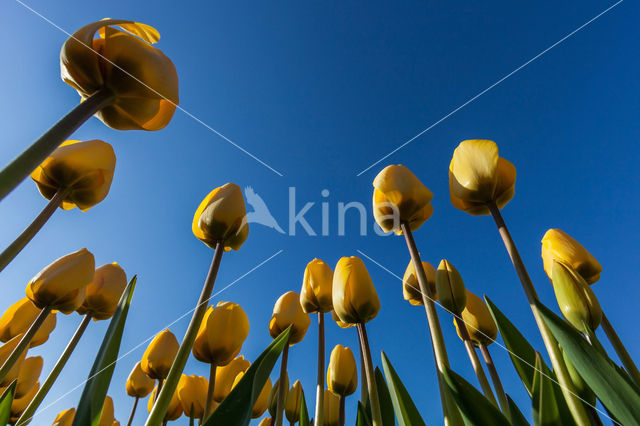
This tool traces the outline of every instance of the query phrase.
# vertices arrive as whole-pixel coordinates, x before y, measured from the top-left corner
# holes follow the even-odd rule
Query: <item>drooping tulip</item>
[[[79,29],[64,43],[60,55],[61,76],[64,81],[78,91],[83,100],[100,90],[107,90],[115,95],[114,102],[102,109],[95,115],[108,126],[118,130],[160,130],[169,123],[179,101],[178,90],[178,76],[174,65],[164,53],[151,45],[159,41],[160,35],[152,26],[125,20],[104,19],[87,25]]]
[[[112,317],[116,309],[121,296],[127,284],[126,274],[122,268],[115,262],[110,264],[106,264],[101,266],[95,270],[94,278],[90,284],[86,287],[86,293],[84,301],[77,311],[81,315],[89,314],[95,320],[104,320]]]
[[[558,304],[563,315],[574,327],[582,332],[595,331],[599,325],[602,319],[602,311],[599,303],[593,291],[580,274],[569,265],[555,260],[552,267],[552,281]]]
[[[28,284],[26,290],[27,297],[40,309],[47,307],[68,314],[76,310],[84,300],[87,285],[94,279],[95,262],[93,254],[84,248],[58,259],[39,272]]]
[[[542,240],[542,256],[544,269],[550,279],[552,279],[552,270],[554,260],[566,263],[574,268],[584,279],[588,284],[592,284],[599,280],[602,271],[602,267],[595,257],[588,251],[577,241],[565,232],[559,229],[549,229],[545,234]]]
[[[449,182],[451,202],[457,208],[473,215],[485,215],[490,213],[488,203],[495,203],[500,210],[511,200],[515,192],[516,169],[512,163],[500,157],[496,143],[490,140],[475,139],[462,141],[455,150],[449,168]]]
[[[205,406],[208,387],[208,382],[205,377],[193,375],[188,376],[183,374],[179,382],[176,393],[177,393],[182,409],[187,417],[192,417],[195,419],[199,419],[203,417]]]
[[[145,351],[140,364],[142,371],[147,374],[150,378],[161,380],[166,378],[172,365],[179,348],[179,344],[174,334],[168,328],[155,336]]]
[[[223,301],[218,303],[216,307],[210,306],[207,310],[199,329],[192,349],[194,357],[199,361],[219,366],[226,365],[238,355],[249,332],[249,321],[245,312],[238,304]]]
[[[17,381],[17,384],[14,397],[16,398],[20,398],[27,394],[35,385],[38,381],[43,367],[43,358],[40,356],[31,357],[25,358],[21,365]]]
[[[494,342],[497,336],[497,327],[489,310],[484,301],[476,295],[470,291],[466,289],[466,305],[461,314],[462,319],[468,332],[471,341],[476,345],[489,345]],[[454,320],[454,324],[458,334],[461,339],[463,338],[458,327],[458,322]]]
[[[374,189],[373,200],[373,209],[374,217],[379,226],[386,232],[394,232],[398,235],[402,234],[400,227],[402,222],[406,222],[412,231],[417,230],[433,213],[433,207],[430,202],[433,197],[433,193],[407,168],[402,165],[391,165],[384,168],[376,177],[373,182]]]
[[[137,398],[144,398],[153,390],[155,383],[154,379],[150,378],[141,368],[141,362],[137,362],[128,377],[126,384],[126,391],[128,395]]]
[[[63,143],[53,152],[31,173],[31,177],[35,182],[41,194],[47,199],[52,199],[59,190],[67,190],[60,207],[67,210],[77,207],[82,211],[86,211],[106,198],[113,180],[116,163],[116,157],[111,145],[101,140],[90,140],[85,142],[74,140],[68,140]]]
[[[245,372],[250,366],[252,364],[241,355],[232,360],[230,363],[217,369],[214,390],[214,401],[221,402],[228,395],[232,388],[235,379],[240,372]]]
[[[310,319],[308,314],[304,312],[300,304],[300,296],[293,291],[289,291],[278,298],[274,307],[272,316],[269,323],[269,330],[270,334],[274,339],[291,325],[289,344],[293,345],[299,342],[303,339],[310,324]]]
[[[59,413],[54,420],[52,426],[72,426],[73,421],[76,412],[75,408],[70,408]]]
[[[327,385],[329,390],[339,396],[345,397],[354,393],[358,384],[358,376],[356,362],[353,354],[350,348],[338,344],[334,348],[331,353],[329,365],[327,371]]]
[[[163,420],[170,421],[175,420],[182,416],[183,412],[182,406],[177,391],[172,396],[165,415]],[[156,398],[157,388],[156,386],[152,392],[150,397],[148,401],[147,407],[149,412],[150,413],[154,405],[154,402]]]
[[[9,386],[12,381],[18,378],[21,366],[26,356],[26,350],[24,350],[21,355],[13,365],[9,371],[6,375],[0,382],[0,387],[4,387]],[[18,345],[22,337],[22,334],[17,335],[5,343],[0,346],[0,365],[4,364],[7,359]]]
[[[26,393],[20,397],[14,398],[11,404],[10,413],[10,423],[15,423],[27,407],[38,391],[40,387],[39,381],[36,381]]]
[[[0,318],[0,341],[5,342],[20,334],[24,334],[29,328],[39,314],[41,310],[34,305],[32,301],[25,297],[10,306]],[[29,347],[33,347],[38,346],[46,342],[56,325],[56,313],[50,313],[31,341]]]
[[[441,305],[455,315],[460,315],[464,309],[466,304],[466,294],[463,280],[456,268],[444,258],[440,263],[436,272],[436,289]]]
[[[403,277],[403,296],[405,300],[409,301],[410,304],[416,306],[424,304],[421,290],[417,278],[413,262],[410,260]],[[422,261],[422,263],[427,279],[427,284],[431,292],[431,297],[434,301],[438,300],[435,282],[436,272],[434,267],[430,263]]]
[[[352,324],[368,322],[378,314],[380,307],[380,302],[376,291],[369,274],[362,260],[357,257],[353,256],[351,257],[342,257],[337,264],[335,269],[332,288],[333,306],[336,314],[342,322]]]
[[[323,426],[340,426],[340,398],[335,394],[327,389],[325,389],[324,394],[324,407]]]
[[[271,390],[268,400],[268,411],[273,418],[277,417],[278,397],[279,390],[280,384],[280,379],[277,379]],[[289,391],[289,383],[288,374],[283,377],[285,378],[284,383],[285,396],[284,400],[286,401],[286,398]]]
[[[325,313],[332,310],[332,289],[333,271],[329,265],[319,259],[314,259],[308,263],[305,269],[302,287],[300,294],[300,303],[303,309],[307,313]]]
[[[114,406],[112,398],[107,395],[104,401],[100,418],[98,426],[112,426],[114,420]]]
[[[192,230],[195,236],[213,249],[218,241],[224,245],[225,252],[231,249],[238,250],[248,237],[249,229],[246,217],[246,209],[241,188],[233,183],[228,183],[211,191],[200,204],[195,213],[192,225]]]
[[[302,396],[302,387],[300,381],[296,380],[291,388],[288,393],[285,400],[285,413],[286,417],[291,423],[295,423],[299,420],[301,400]]]

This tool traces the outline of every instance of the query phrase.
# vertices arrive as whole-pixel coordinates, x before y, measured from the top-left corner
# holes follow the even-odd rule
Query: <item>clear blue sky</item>
[[[181,106],[285,175],[279,177],[179,110],[166,130],[151,133],[114,131],[93,118],[74,134],[74,139],[102,139],[114,145],[118,162],[109,198],[86,213],[58,211],[44,229],[0,276],[1,310],[23,296],[27,281],[52,260],[85,246],[94,253],[98,265],[114,261],[139,278],[120,353],[132,352],[117,364],[109,394],[114,397],[117,419],[126,421],[133,400],[124,393],[125,378],[147,345],[133,349],[191,308],[196,302],[213,252],[191,234],[192,215],[202,198],[213,188],[230,181],[255,188],[283,228],[287,226],[289,186],[295,187],[298,205],[315,202],[306,218],[319,231],[322,201],[329,202],[331,235],[310,237],[298,226],[296,236],[282,235],[261,225],[252,225],[249,238],[240,251],[225,254],[216,286],[218,291],[278,251],[283,252],[214,299],[240,303],[249,316],[252,329],[241,353],[253,360],[270,341],[267,324],[276,298],[287,290],[299,291],[305,264],[316,256],[333,266],[340,257],[364,252],[401,276],[409,260],[402,238],[374,235],[370,207],[373,177],[384,165],[401,163],[409,167],[434,193],[434,215],[415,235],[424,259],[435,265],[444,257],[456,265],[472,292],[489,294],[540,350],[544,349],[523,293],[490,217],[472,217],[450,206],[446,171],[455,145],[467,138],[488,138],[497,141],[502,155],[518,167],[516,195],[503,212],[543,301],[557,310],[555,298],[542,269],[539,240],[549,227],[561,227],[582,242],[600,261],[605,269],[594,291],[634,357],[640,360],[640,340],[636,339],[638,239],[639,182],[637,169],[640,102],[638,4],[627,0],[358,178],[356,174],[613,4],[613,1],[449,2],[253,2],[106,2],[29,0],[29,5],[68,32],[104,17],[132,19],[156,26],[163,37],[158,45],[174,62],[179,73]],[[59,79],[58,53],[66,35],[18,3],[11,0],[0,5],[0,51],[4,60],[0,75],[3,84],[1,165],[6,163],[79,101],[76,93]],[[365,259],[382,302],[381,312],[368,326],[375,362],[384,348],[429,424],[441,424],[441,411],[424,311],[403,301],[400,281]],[[0,244],[6,246],[45,204],[32,181],[26,181],[0,204]],[[42,407],[47,406],[85,380],[107,324],[93,323]],[[317,332],[314,317],[306,339],[291,349],[290,378],[302,380],[309,404],[313,407]],[[76,315],[60,316],[50,341],[32,352],[44,355],[47,373],[81,319]],[[508,392],[527,414],[531,404],[505,352],[495,345],[491,348]],[[466,355],[448,315],[439,312],[453,368],[475,383]],[[337,236],[337,204],[358,200],[367,206],[368,236],[359,236],[357,212],[348,213],[346,236]],[[33,424],[50,424],[58,411],[77,405],[81,386],[41,413]],[[338,342],[357,350],[356,333],[327,323],[327,353]],[[185,372],[205,375],[208,367],[191,359]],[[181,339],[188,323],[188,316],[170,328]],[[348,417],[353,420],[356,396],[348,398]],[[136,424],[143,424],[145,408],[138,411]]]

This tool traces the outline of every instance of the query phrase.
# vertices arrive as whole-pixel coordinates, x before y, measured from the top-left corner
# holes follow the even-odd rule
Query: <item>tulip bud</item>
[[[268,401],[268,411],[273,418],[277,417],[278,405],[278,396],[280,384],[280,379],[277,379],[271,390]],[[288,375],[285,375],[285,381],[284,385],[285,391],[285,402],[289,391],[289,382]]]
[[[93,281],[95,265],[94,256],[84,247],[83,249],[59,258],[39,272],[28,284],[26,290],[27,297],[40,309],[48,307],[54,310],[58,310],[65,314],[69,314],[77,309],[84,301],[86,286]]]
[[[441,305],[455,315],[460,315],[466,304],[466,296],[464,283],[459,273],[453,265],[444,258],[440,263],[436,272],[436,289]]]
[[[369,274],[362,260],[357,257],[354,256],[350,257],[342,257],[339,261],[335,268],[332,291],[334,311],[342,322],[352,324],[368,322],[378,314],[380,307],[380,302],[376,291]]]
[[[433,197],[432,193],[407,167],[400,165],[390,165],[383,169],[376,177],[373,182],[374,189],[373,200],[373,208],[374,218],[383,231],[388,232],[394,231],[397,235],[401,235],[402,231],[400,227],[403,222],[407,223],[412,232],[416,230],[433,214],[433,206],[429,203]]]
[[[561,311],[568,322],[581,332],[595,331],[599,325],[602,319],[602,312],[598,301],[594,293],[584,279],[569,265],[558,261],[554,261],[552,268],[553,285],[558,303]]]
[[[333,272],[330,266],[318,259],[314,259],[306,265],[300,297],[300,303],[303,309],[307,313],[325,313],[332,310],[332,288]]]
[[[192,375],[188,376],[183,374],[180,379],[176,390],[182,409],[187,417],[191,417],[200,419],[203,416],[206,403],[206,399],[208,390],[208,380],[201,376]]]
[[[497,144],[490,140],[475,139],[462,141],[454,152],[449,169],[449,183],[451,203],[457,208],[473,215],[484,215],[489,214],[488,203],[495,202],[498,208],[503,208],[511,199],[515,192],[516,169],[513,164],[499,156]]]
[[[302,396],[302,387],[300,382],[301,381],[297,380],[293,385],[289,391],[285,400],[285,413],[286,417],[292,424],[297,422],[299,420],[301,400]]]
[[[336,311],[331,311],[332,318],[335,323],[341,328],[349,328],[354,327],[357,325],[355,324],[351,324],[342,322],[335,312]]]
[[[155,336],[145,351],[141,361],[141,370],[151,378],[161,380],[166,378],[173,363],[179,349],[179,344],[173,333],[168,328]]]
[[[542,256],[544,269],[550,279],[552,279],[552,274],[553,262],[557,261],[565,263],[573,267],[584,279],[589,285],[599,280],[602,267],[594,256],[590,253],[577,241],[560,229],[549,229],[545,234],[542,240]]]
[[[114,420],[114,406],[112,398],[107,395],[104,401],[100,418],[98,426],[112,426]]]
[[[331,353],[329,365],[327,371],[327,385],[329,390],[335,394],[340,396],[345,397],[354,393],[358,384],[357,368],[354,356],[350,348],[338,344],[334,348]]]
[[[225,366],[217,368],[215,381],[214,394],[214,401],[221,402],[228,395],[232,388],[235,378],[241,372],[245,372],[250,367],[251,363],[242,356],[238,356]]]
[[[95,270],[94,279],[86,288],[86,293],[84,301],[77,311],[80,315],[88,314],[95,320],[104,320],[112,317],[116,309],[121,296],[127,284],[126,275],[124,271],[116,262],[110,264],[106,264],[101,266]]]
[[[42,310],[34,305],[32,301],[25,297],[10,306],[0,318],[0,341],[5,342],[18,335],[25,334]],[[56,325],[56,313],[50,313],[40,327],[31,341],[29,347],[36,347],[46,342]]]
[[[33,399],[40,387],[39,381],[36,382],[23,396],[14,398],[11,404],[10,413],[10,423],[13,424],[15,423],[26,409],[29,404]]]
[[[22,363],[19,373],[14,398],[20,398],[27,394],[35,385],[37,383],[43,367],[43,358],[39,356],[25,358],[25,359]]]
[[[273,426],[274,424],[274,422],[272,418],[268,417],[260,421],[260,422],[258,426]]]
[[[324,393],[324,399],[323,422],[323,426],[338,426],[340,423],[340,398],[332,392],[325,388]]]
[[[70,409],[66,410],[59,413],[54,420],[52,426],[72,426],[73,421],[76,411],[74,407]]]
[[[413,263],[410,260],[405,272],[403,279],[403,297],[412,305],[423,305],[423,298]],[[423,267],[427,280],[427,284],[431,293],[431,297],[435,302],[437,299],[437,294],[435,282],[436,270],[429,262],[422,262]]]
[[[118,130],[160,130],[170,122],[178,102],[178,77],[174,64],[161,51],[150,45],[159,41],[160,35],[153,27],[140,23],[124,20],[105,19],[87,25],[75,32],[63,45],[60,55],[61,76],[64,81],[75,89],[84,100],[100,89],[107,89],[115,95],[115,101],[98,112],[96,116],[108,126]],[[119,26],[124,32],[114,27]],[[98,38],[93,39],[97,32]]]
[[[195,236],[209,246],[215,248],[217,242],[222,242],[226,252],[231,249],[238,250],[248,237],[249,229],[246,217],[246,209],[241,188],[233,183],[228,183],[211,191],[200,204],[195,213],[192,225],[192,230]]]
[[[168,406],[167,411],[164,417],[164,421],[170,421],[175,420],[182,416],[183,412],[182,406],[176,390],[172,396]],[[150,413],[153,407],[157,391],[157,387],[155,387],[152,392],[147,404],[148,412]]]
[[[27,350],[25,349],[21,355],[14,364],[4,378],[0,383],[0,387],[4,387],[9,386],[12,381],[17,379],[18,377],[21,366],[26,356]],[[4,364],[4,363],[14,350],[17,346],[21,339],[23,335],[17,335],[5,343],[0,346],[0,365]]]
[[[293,291],[289,291],[281,296],[276,302],[271,319],[269,323],[269,330],[271,337],[275,339],[277,337],[291,325],[291,330],[288,344],[293,345],[299,342],[303,339],[310,324],[310,319],[308,314],[304,312],[300,304],[300,296]]]
[[[461,314],[461,317],[471,341],[476,345],[489,345],[494,342],[497,336],[497,327],[485,302],[473,293],[466,289],[466,305]],[[454,324],[459,337],[463,340],[458,327],[458,322],[454,320]]]
[[[216,307],[210,306],[207,310],[199,328],[192,351],[195,358],[200,361],[218,366],[226,365],[234,359],[240,351],[243,343],[249,332],[249,321],[245,312],[239,305],[229,302],[219,302]]]
[[[142,371],[141,366],[141,362],[137,362],[131,372],[126,382],[126,391],[129,396],[140,398],[144,398],[153,390],[155,383],[154,379],[150,378],[147,374]]]
[[[45,198],[50,200],[59,190],[68,190],[60,207],[65,210],[72,209],[77,206],[81,211],[86,211],[106,198],[112,183],[116,162],[116,157],[111,145],[101,140],[92,140],[84,142],[73,140],[68,140],[63,143],[54,151],[31,173],[31,177],[37,185],[39,191]]]

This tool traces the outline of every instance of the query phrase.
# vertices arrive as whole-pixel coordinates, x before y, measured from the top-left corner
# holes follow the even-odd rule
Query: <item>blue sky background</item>
[[[109,198],[89,211],[58,211],[45,228],[0,276],[2,311],[22,296],[28,280],[54,259],[85,246],[95,254],[97,265],[116,261],[139,279],[120,351],[129,354],[117,364],[109,393],[115,400],[116,418],[125,423],[133,401],[123,392],[126,377],[145,349],[145,341],[195,305],[213,252],[191,234],[192,215],[202,198],[215,187],[230,181],[256,189],[283,227],[287,227],[288,187],[296,187],[297,203],[315,202],[306,218],[319,233],[322,201],[329,202],[331,235],[310,237],[299,226],[295,238],[255,224],[242,250],[225,254],[215,289],[221,289],[278,251],[284,251],[214,299],[238,302],[248,313],[252,329],[241,353],[253,360],[270,341],[268,323],[275,300],[287,290],[299,291],[305,264],[316,256],[333,266],[341,256],[355,255],[359,249],[401,277],[409,259],[402,237],[375,236],[370,208],[373,178],[384,165],[401,163],[409,167],[434,193],[434,216],[414,234],[424,259],[435,265],[444,257],[458,267],[470,291],[488,294],[540,350],[544,349],[523,293],[490,217],[472,217],[450,206],[446,171],[454,148],[462,139],[492,138],[518,170],[516,195],[503,212],[543,301],[557,310],[554,295],[541,267],[540,240],[547,228],[561,227],[582,242],[601,262],[605,270],[594,288],[605,311],[635,358],[640,359],[640,340],[636,338],[637,287],[638,189],[640,59],[637,53],[639,4],[628,0],[358,178],[356,174],[614,3],[610,1],[465,2],[298,2],[184,2],[70,1],[63,3],[34,0],[27,3],[69,33],[102,17],[134,19],[155,26],[163,37],[158,45],[175,63],[180,79],[180,105],[284,174],[278,176],[178,110],[168,128],[158,132],[117,132],[92,119],[76,132],[74,139],[102,139],[114,145],[118,162]],[[0,165],[7,162],[79,101],[76,93],[59,79],[58,52],[67,36],[13,0],[0,5],[3,101],[0,105],[3,137]],[[400,281],[365,259],[383,305],[368,328],[376,365],[384,348],[429,425],[441,423],[442,418],[424,310],[403,301]],[[33,424],[50,424],[58,412],[76,405],[97,349],[108,324],[92,323],[62,375],[43,404]],[[27,180],[0,204],[0,244],[5,247],[46,204],[32,182]],[[302,381],[310,407],[314,406],[317,331],[314,318],[305,340],[291,349],[289,376]],[[81,319],[78,315],[58,315],[58,326],[47,343],[31,352],[45,356],[44,379]],[[525,413],[530,414],[530,401],[504,350],[493,344],[492,351],[507,391]],[[452,366],[472,383],[476,382],[449,315],[439,311]],[[337,203],[359,201],[367,206],[368,236],[359,236],[357,212],[349,211],[346,236],[337,236]],[[338,342],[357,350],[356,333],[327,322],[327,353]],[[209,367],[190,359],[185,372],[206,375]],[[348,422],[354,421],[357,393],[348,399]],[[181,340],[189,315],[170,328]],[[139,410],[134,424],[144,424],[146,401]],[[325,188],[331,192],[325,200],[319,193]]]

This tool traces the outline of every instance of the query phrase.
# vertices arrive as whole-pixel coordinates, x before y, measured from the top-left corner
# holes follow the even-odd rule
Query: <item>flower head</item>
[[[291,330],[289,340],[290,345],[296,344],[303,339],[310,324],[310,319],[308,314],[304,312],[300,304],[300,296],[293,291],[289,291],[281,296],[276,302],[269,324],[269,330],[271,337],[276,338],[291,325]]]
[[[419,284],[413,262],[410,260],[403,277],[403,297],[412,305],[424,305],[423,296]],[[431,293],[431,297],[434,301],[438,300],[435,281],[436,273],[435,269],[429,262],[422,262],[422,264],[427,280],[428,287]]]
[[[329,364],[327,371],[327,385],[329,390],[335,394],[340,396],[345,397],[354,393],[358,384],[357,368],[354,356],[350,348],[338,344],[334,348],[331,353]]]
[[[84,301],[77,311],[81,315],[88,314],[95,320],[104,320],[112,317],[116,309],[121,296],[127,285],[126,275],[124,271],[116,262],[110,264],[106,264],[101,266],[95,270],[94,279],[86,288],[86,293]]]
[[[190,376],[183,374],[180,379],[176,390],[182,409],[187,417],[202,418],[206,403],[206,399],[208,388],[208,383],[207,379],[201,376],[192,375]]]
[[[568,264],[574,268],[584,279],[589,285],[599,280],[602,267],[595,257],[588,251],[577,241],[565,232],[559,229],[549,229],[545,234],[542,240],[542,256],[544,269],[550,280],[552,277],[553,261],[559,261]]]
[[[126,384],[126,391],[129,396],[140,398],[144,398],[153,390],[155,383],[154,379],[150,378],[141,368],[141,362],[137,362],[128,377]]]
[[[476,345],[489,345],[494,342],[497,336],[497,327],[489,310],[484,301],[479,297],[470,291],[466,289],[466,304],[464,309],[461,314],[462,319],[471,341]],[[458,328],[458,321],[453,321],[460,339],[463,339]]]
[[[221,402],[230,393],[235,379],[239,373],[244,372],[250,367],[251,363],[242,356],[238,356],[225,366],[217,368],[214,391],[214,401]]]
[[[460,315],[466,304],[466,294],[463,280],[456,268],[444,258],[440,263],[436,272],[436,289],[441,305],[455,315]]]
[[[332,291],[334,311],[340,320],[345,323],[355,324],[368,322],[376,316],[380,308],[380,302],[376,291],[369,274],[362,260],[357,257],[353,256],[341,258],[335,268]]]
[[[167,376],[177,354],[179,349],[179,344],[174,334],[168,328],[155,336],[145,351],[140,364],[143,372],[153,379],[165,379]]]
[[[314,259],[306,265],[300,297],[300,303],[304,311],[308,313],[325,313],[332,310],[332,288],[333,272],[330,266],[319,259]]]
[[[199,328],[192,351],[195,358],[202,362],[222,366],[232,361],[239,353],[243,343],[249,334],[249,320],[243,309],[237,304],[230,302],[219,302],[216,307],[210,306],[207,310]]]
[[[18,335],[24,334],[29,328],[39,314],[41,310],[35,306],[31,300],[25,297],[21,299],[9,307],[0,318],[0,341],[5,342]],[[46,342],[56,325],[56,313],[50,313],[40,327],[31,341],[29,347],[36,347]]]

